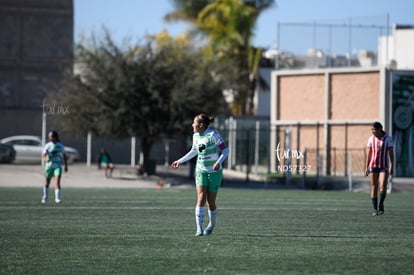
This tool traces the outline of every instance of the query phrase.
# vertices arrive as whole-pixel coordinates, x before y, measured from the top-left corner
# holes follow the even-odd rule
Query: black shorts
[[[370,168],[369,171],[371,173],[388,173],[388,168]]]

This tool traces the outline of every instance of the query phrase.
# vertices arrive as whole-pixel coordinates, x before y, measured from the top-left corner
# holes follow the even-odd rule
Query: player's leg
[[[203,229],[202,224],[203,226],[204,210],[204,206],[206,201],[207,193],[207,188],[204,186],[197,186],[197,203],[195,209],[195,215],[197,230],[196,232],[196,236],[201,236],[203,233]]]
[[[109,177],[112,178],[113,171],[114,169],[114,165],[111,163],[109,163],[109,168],[110,170]]]
[[[49,187],[51,179],[52,178],[46,178],[46,180],[45,184],[43,188],[43,195],[41,201],[44,205],[47,201],[48,197]]]
[[[222,171],[217,171],[217,172],[209,174],[209,184],[207,192],[207,201],[209,209],[208,210],[209,219],[209,223],[204,232],[205,235],[210,235],[213,231],[216,224],[216,219],[218,211],[217,208],[216,203],[217,193],[220,185],[222,181]]]
[[[108,179],[108,165],[106,162],[103,166],[106,179],[107,177]]]
[[[207,196],[208,209],[209,223],[205,230],[204,231],[204,235],[208,235],[212,234],[213,231],[216,224],[216,219],[218,211],[215,203],[217,195],[217,192],[215,192],[207,191],[208,195]]]
[[[62,169],[60,168],[56,168],[55,171],[55,175],[54,173],[55,179],[55,202],[57,203],[61,203],[61,181]]]
[[[195,209],[195,215],[197,230],[195,235],[198,236],[202,236],[203,234],[203,229],[202,229],[204,214],[204,207],[206,202],[207,194],[207,175],[208,174],[197,171],[196,174],[196,185],[197,197],[197,201]]]
[[[51,180],[53,176],[53,172],[50,168],[46,167],[45,170],[44,174],[45,176],[45,184],[43,188],[43,195],[41,201],[41,203],[45,204],[47,201],[48,197],[49,187]]]
[[[108,164],[105,162],[101,162],[100,165],[101,169],[103,169],[105,177],[108,178],[107,172],[108,168]]]
[[[387,192],[388,174],[386,171],[379,174],[379,189],[380,194],[379,209],[379,214],[384,214],[384,203],[386,196]]]
[[[378,200],[377,195],[378,191],[378,187],[379,173],[377,172],[372,172],[370,173],[371,191],[371,198],[373,209],[373,215],[377,215],[378,213]]]

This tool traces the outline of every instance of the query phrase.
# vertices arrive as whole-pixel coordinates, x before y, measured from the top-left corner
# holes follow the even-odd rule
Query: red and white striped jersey
[[[378,138],[374,135],[373,135],[369,137],[367,147],[371,149],[372,152],[370,161],[369,162],[369,168],[382,168],[388,169],[388,149],[393,148],[393,144],[392,137],[385,133],[382,137]]]

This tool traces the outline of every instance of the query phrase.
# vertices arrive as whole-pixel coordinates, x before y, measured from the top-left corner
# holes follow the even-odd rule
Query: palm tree
[[[253,100],[258,83],[265,83],[260,78],[258,72],[262,50],[253,47],[251,41],[254,35],[254,30],[259,14],[274,5],[274,0],[226,0],[206,1],[174,0],[176,11],[166,16],[170,20],[184,20],[195,24],[196,29],[207,36],[209,40],[210,49],[215,58],[222,62],[229,62],[238,67],[237,71],[239,76],[235,79],[237,88],[231,89],[235,91],[234,109],[236,114],[244,115],[253,113]]]
[[[245,51],[250,45],[250,40],[254,23],[254,9],[244,4],[239,0],[218,0],[208,5],[199,13],[197,23],[197,28],[208,36],[214,50],[218,53],[221,58],[225,56],[238,56]]]
[[[198,15],[202,9],[206,6],[211,3],[211,0],[171,0],[172,5],[174,6],[175,10],[165,15],[164,19],[169,22],[179,21],[183,21],[195,24],[197,20]]]

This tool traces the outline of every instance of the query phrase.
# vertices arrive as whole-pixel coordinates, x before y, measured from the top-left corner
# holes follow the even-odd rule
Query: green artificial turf
[[[196,198],[194,189],[171,189],[155,190],[133,189],[63,189],[62,195],[63,203],[58,205],[53,202],[53,188],[47,205],[40,205],[41,189],[25,188],[0,188],[0,274],[407,274],[414,271],[414,193],[393,193],[388,196],[384,216],[371,217],[369,194],[326,191],[288,191],[221,188],[217,201],[219,211],[216,228],[212,236],[195,237],[194,207]],[[206,214],[205,224],[209,221]]]

